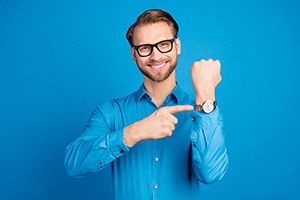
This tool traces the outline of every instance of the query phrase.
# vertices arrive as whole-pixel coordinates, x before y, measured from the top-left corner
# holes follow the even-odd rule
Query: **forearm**
[[[228,162],[227,149],[225,144],[224,137],[222,129],[222,124],[218,109],[213,112],[209,114],[203,114],[199,115],[196,119],[197,123],[195,125],[191,140],[192,148],[193,168],[196,176],[201,182],[206,183],[212,183],[217,181],[221,179],[224,175],[226,171],[228,166]]]
[[[202,90],[197,93],[196,94],[195,104],[197,105],[202,104],[207,100],[215,101],[216,99],[215,95],[215,91],[212,89],[208,89],[206,90]]]
[[[98,171],[104,168],[108,164],[128,151],[128,147],[124,144],[123,139],[123,130],[113,132],[95,137],[81,137],[76,140],[69,145],[66,150],[64,163],[66,168],[69,175],[73,177],[80,177],[89,173]]]

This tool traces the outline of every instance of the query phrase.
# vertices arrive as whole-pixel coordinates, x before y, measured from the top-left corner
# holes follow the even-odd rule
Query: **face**
[[[173,44],[173,48],[170,52],[166,53],[162,53],[155,47],[153,47],[153,51],[150,55],[146,57],[142,57],[137,53],[135,49],[131,48],[133,59],[137,64],[140,70],[144,75],[146,79],[156,82],[161,82],[169,78],[171,74],[174,77],[174,70],[177,64],[177,58],[180,53],[180,40],[177,38]],[[156,23],[146,25],[138,26],[134,29],[133,37],[133,45],[137,46],[145,44],[154,44],[164,40],[169,40],[174,38],[174,34],[172,33],[172,29],[167,23],[163,22]]]

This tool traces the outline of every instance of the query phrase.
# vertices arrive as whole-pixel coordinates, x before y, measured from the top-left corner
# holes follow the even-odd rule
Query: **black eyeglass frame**
[[[157,50],[162,53],[167,53],[171,51],[172,51],[173,47],[173,44],[177,38],[176,35],[174,38],[169,40],[165,40],[158,42],[154,44],[147,44],[137,45],[139,46],[132,45],[132,49],[133,47],[139,55],[141,57],[147,57],[152,54],[153,50],[153,47],[156,47]],[[171,42],[171,46],[170,50],[166,51],[161,51],[158,46],[161,42],[162,43],[165,42]],[[151,48],[150,52],[148,53],[150,54],[145,55],[141,55],[138,50],[138,49],[143,46],[150,46]]]

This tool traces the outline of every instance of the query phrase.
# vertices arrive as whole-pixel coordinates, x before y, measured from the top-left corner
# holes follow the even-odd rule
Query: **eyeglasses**
[[[166,53],[170,52],[173,48],[173,43],[176,39],[177,37],[172,38],[174,39],[168,40],[164,40],[159,42],[155,44],[147,44],[136,46],[132,45],[132,46],[137,52],[141,57],[146,57],[150,55],[153,51],[153,47],[156,47],[158,51],[162,53]]]

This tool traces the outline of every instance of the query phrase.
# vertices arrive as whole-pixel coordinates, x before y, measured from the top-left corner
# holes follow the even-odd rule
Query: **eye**
[[[144,46],[139,46],[138,50],[141,52],[147,52],[151,51],[151,46],[147,45],[142,45]]]
[[[168,48],[170,46],[170,42],[168,41],[164,41],[160,43],[159,42],[159,47],[162,48]]]

